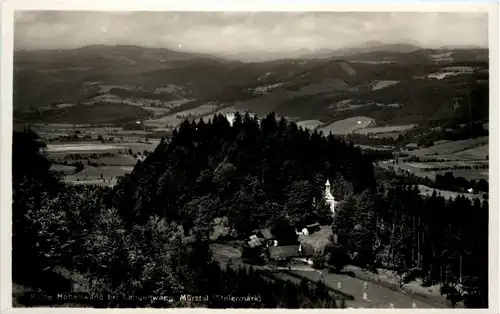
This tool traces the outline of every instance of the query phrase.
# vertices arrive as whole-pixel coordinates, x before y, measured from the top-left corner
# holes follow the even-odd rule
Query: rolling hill
[[[334,51],[321,51],[304,57],[258,62],[245,62],[220,58],[215,56],[155,48],[146,48],[134,46],[89,46],[71,50],[31,51],[16,51],[14,59],[14,114],[16,120],[29,121],[35,117],[62,122],[73,115],[71,105],[61,114],[57,112],[40,115],[40,111],[55,110],[51,105],[63,103],[80,104],[102,95],[106,89],[120,99],[156,99],[162,103],[183,99],[198,100],[200,106],[208,102],[215,102],[221,107],[232,107],[236,110],[249,111],[264,114],[273,111],[282,116],[296,117],[302,120],[319,120],[328,123],[356,116],[364,116],[387,123],[424,123],[430,119],[445,119],[461,113],[451,107],[455,98],[460,98],[461,108],[469,94],[484,95],[472,98],[477,112],[487,119],[487,85],[484,80],[488,64],[484,59],[484,49],[453,49],[449,50],[423,49],[415,45],[401,44],[386,45],[378,42],[370,42],[363,46]],[[441,80],[427,78],[429,74],[440,72],[445,66],[459,66],[468,65],[476,69],[471,73],[457,75]],[[195,103],[184,101],[184,104],[165,110],[166,114],[191,109]],[[79,106],[79,116],[86,116],[80,112],[92,107]],[[339,103],[350,103],[340,109]],[[138,111],[138,118],[146,114]],[[112,121],[114,115],[103,120]]]

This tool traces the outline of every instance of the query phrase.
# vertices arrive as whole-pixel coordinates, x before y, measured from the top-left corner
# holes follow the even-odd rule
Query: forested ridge
[[[437,196],[423,198],[415,187],[388,186],[376,181],[371,158],[351,143],[298,128],[296,124],[270,115],[262,119],[237,114],[232,126],[222,114],[207,122],[183,122],[168,142],[164,140],[143,162],[138,162],[132,173],[121,178],[114,188],[70,186],[61,183],[43,153],[39,151],[40,142],[33,132],[14,132],[13,152],[13,280],[20,284],[49,291],[56,288],[46,284],[49,273],[60,267],[68,269],[81,291],[116,294],[159,295],[234,293],[240,296],[261,294],[261,302],[235,304],[201,303],[203,307],[338,307],[321,287],[297,286],[269,281],[252,270],[221,269],[213,260],[208,240],[216,218],[226,217],[231,237],[245,236],[256,227],[273,226],[278,221],[297,226],[318,221],[323,224],[333,223],[323,200],[324,183],[328,178],[332,183],[332,192],[341,202],[332,226],[337,238],[327,249],[335,263],[350,263],[369,268],[381,266],[395,269],[404,279],[411,272],[431,282],[453,283],[460,275],[478,278],[469,285],[468,306],[484,307],[487,297],[488,203],[458,198],[453,201]],[[188,306],[184,304],[161,304],[146,301],[136,306]],[[131,306],[114,300],[99,306]],[[265,297],[263,291],[281,291]],[[60,284],[57,289],[65,291],[71,288]]]
[[[256,228],[265,226],[277,217],[288,216],[295,223],[311,223],[329,213],[313,211],[313,200],[321,201],[326,179],[336,178],[337,187],[359,192],[375,186],[373,167],[370,159],[350,143],[337,140],[332,136],[324,137],[318,132],[310,133],[283,119],[277,120],[272,113],[260,122],[254,116],[237,114],[232,126],[223,115],[216,116],[211,123],[185,121],[174,133],[170,143],[163,142],[129,175],[123,177],[114,189],[107,204],[116,207],[126,220],[139,222],[154,214],[169,220],[181,221],[187,231],[194,218],[208,215],[212,218],[227,216],[238,233],[243,234]]]

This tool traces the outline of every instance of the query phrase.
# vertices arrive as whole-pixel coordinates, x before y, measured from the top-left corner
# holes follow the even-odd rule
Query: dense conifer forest
[[[254,228],[271,227],[284,221],[292,227],[317,222],[331,226],[336,237],[326,249],[330,256],[329,262],[338,266],[352,264],[371,269],[383,267],[395,270],[403,282],[415,277],[423,278],[426,284],[441,283],[448,296],[459,297],[452,293],[461,277],[467,277],[465,304],[470,307],[487,307],[488,281],[488,202],[460,197],[448,200],[437,195],[421,197],[416,186],[387,184],[387,180],[376,180],[372,155],[363,153],[350,142],[302,129],[295,124],[270,114],[261,120],[251,116],[238,114],[231,125],[223,115],[214,116],[213,121],[183,122],[168,141],[163,139],[159,146],[112,188],[65,185],[50,168],[50,162],[40,148],[45,146],[32,131],[15,132],[13,139],[13,282],[44,291],[62,292],[77,289],[105,294],[166,295],[204,295],[208,293],[247,295],[261,295],[258,302],[231,303],[231,307],[342,307],[328,295],[323,286],[292,285],[266,279],[252,269],[221,267],[213,260],[209,236],[216,218],[226,217],[231,237],[245,236]],[[336,216],[332,219],[323,199],[324,183],[328,178],[332,184],[332,192],[340,201]],[[60,268],[70,271],[72,284],[62,283],[56,287],[47,283]],[[147,299],[136,306],[190,306],[181,302],[161,304]],[[131,306],[114,300],[98,305],[116,307]],[[224,302],[210,302],[195,306],[226,307]]]

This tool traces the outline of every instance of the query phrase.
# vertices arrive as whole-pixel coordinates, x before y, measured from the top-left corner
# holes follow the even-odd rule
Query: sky
[[[33,11],[16,11],[14,28],[15,49],[65,49],[97,44],[120,44],[168,48],[179,50],[218,54],[249,52],[284,52],[301,49],[335,49],[360,45],[368,41],[380,41],[384,43],[417,43],[422,46],[432,48],[444,46],[473,46],[488,47],[488,19],[486,13],[390,12],[174,12],[159,12]]]

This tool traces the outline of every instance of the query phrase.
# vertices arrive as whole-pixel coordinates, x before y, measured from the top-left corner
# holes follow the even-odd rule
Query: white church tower
[[[328,178],[325,184],[325,200],[327,204],[330,208],[332,215],[336,214],[335,213],[335,205],[337,202],[336,203],[335,198],[331,193],[331,186],[329,181]]]

